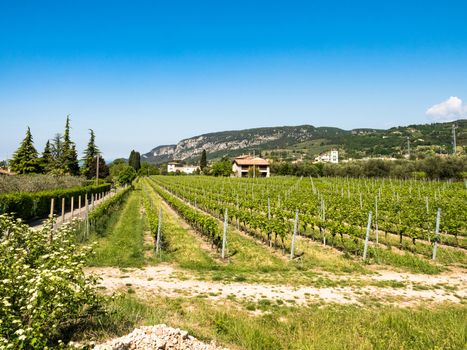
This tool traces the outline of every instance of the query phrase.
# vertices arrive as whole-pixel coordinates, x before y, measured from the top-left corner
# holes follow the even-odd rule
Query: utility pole
[[[98,185],[99,173],[99,154],[97,154],[96,157],[96,186]]]
[[[456,152],[456,133],[457,125],[453,124],[452,127],[453,144],[453,153],[455,156]]]

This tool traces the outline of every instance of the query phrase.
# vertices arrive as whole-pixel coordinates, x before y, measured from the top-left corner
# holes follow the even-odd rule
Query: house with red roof
[[[248,177],[250,170],[253,174],[253,177],[270,177],[270,165],[269,161],[262,158],[248,155],[241,155],[243,156],[236,157],[233,161],[232,168],[233,176],[238,177]]]

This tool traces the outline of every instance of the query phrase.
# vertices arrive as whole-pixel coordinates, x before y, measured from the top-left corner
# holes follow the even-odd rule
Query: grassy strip
[[[130,267],[140,267],[144,265],[143,233],[144,225],[144,221],[140,212],[141,206],[141,190],[137,189],[132,191],[121,213],[121,215],[110,221],[107,229],[103,232],[102,237],[97,238],[97,244],[94,255],[90,260],[89,264],[92,266],[107,266]]]
[[[210,301],[199,298],[194,299],[157,297],[143,302],[130,294],[125,294],[110,304],[110,314],[94,321],[84,333],[87,338],[104,338],[127,333],[135,326],[163,323],[173,327],[179,327],[187,330],[198,338],[205,340],[213,339],[231,349],[397,349],[462,349],[465,344],[466,318],[466,306],[441,305],[435,309],[418,308],[414,309],[401,309],[392,307],[366,308],[355,306],[334,305],[302,307],[285,307],[266,300],[247,306],[233,302],[217,306]],[[249,310],[254,309],[261,311],[258,316],[253,316]]]
[[[129,187],[122,189],[118,192],[109,198],[105,200],[96,207],[91,210],[88,215],[88,219],[90,224],[90,228],[92,232],[99,235],[103,233],[108,226],[109,221],[116,213],[120,211],[122,205],[127,198],[132,188],[130,185]]]
[[[149,185],[144,187],[148,191],[149,199],[152,203],[152,209],[157,215],[159,208],[163,207],[162,226],[162,238],[166,245],[157,259],[157,261],[170,262],[174,262],[183,268],[202,271],[208,270],[216,267],[217,263],[207,249],[201,248],[202,240],[189,232],[179,224],[181,219],[168,213],[164,208],[162,200]],[[152,230],[154,235],[157,227],[153,227]]]

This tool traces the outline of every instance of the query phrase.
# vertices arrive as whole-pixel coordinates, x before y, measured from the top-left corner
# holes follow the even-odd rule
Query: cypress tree
[[[200,161],[200,166],[201,170],[204,170],[207,166],[207,156],[206,151],[207,150],[203,149]]]
[[[89,128],[90,132],[90,139],[88,143],[87,147],[84,152],[84,164],[82,168],[82,174],[89,178],[93,178],[90,174],[90,170],[91,166],[95,163],[95,158],[100,152],[98,148],[95,144],[95,135],[93,130]],[[94,175],[95,177],[95,172]]]
[[[61,162],[64,172],[71,175],[78,175],[79,171],[79,167],[75,145],[70,138],[70,118],[68,114],[66,121],[65,130],[63,139],[62,162]]]
[[[35,173],[40,172],[40,162],[38,157],[38,153],[33,144],[33,138],[29,126],[27,129],[26,135],[20,146],[15,153],[10,163],[11,171],[22,174]]]
[[[48,172],[52,170],[54,162],[50,141],[48,139],[43,152],[41,160],[42,166],[44,172]]]
[[[141,167],[141,163],[140,154],[139,152],[135,152],[135,170],[138,171]]]
[[[132,150],[130,154],[128,164],[134,168],[137,171],[141,168],[140,153],[133,150]]]
[[[135,155],[135,151],[133,149],[130,153],[128,163],[128,165],[133,167],[134,168]]]

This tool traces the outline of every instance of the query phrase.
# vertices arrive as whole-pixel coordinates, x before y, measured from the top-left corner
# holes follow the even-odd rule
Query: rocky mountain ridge
[[[204,148],[207,153],[209,159],[217,159],[224,156],[233,157],[241,154],[257,152],[271,158],[292,160],[296,159],[312,159],[321,152],[337,147],[343,156],[358,158],[369,156],[402,156],[407,144],[407,136],[411,141],[411,146],[414,151],[418,149],[448,154],[452,135],[451,129],[452,123],[435,123],[392,128],[387,130],[362,128],[347,130],[331,127],[315,127],[310,125],[270,127],[207,133],[182,140],[175,145],[166,145],[158,146],[142,156],[143,160],[156,164],[160,164],[175,160],[180,160],[189,162],[198,160]],[[467,120],[460,120],[455,123],[459,126],[456,131],[458,143],[461,147],[467,143]]]

